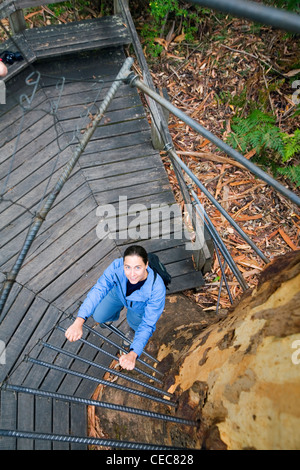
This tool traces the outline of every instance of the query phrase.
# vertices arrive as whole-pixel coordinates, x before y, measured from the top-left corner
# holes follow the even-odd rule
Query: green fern
[[[237,148],[243,153],[256,148],[256,156],[258,161],[271,167],[275,173],[280,173],[298,186],[300,186],[300,165],[290,160],[300,156],[300,131],[298,128],[292,136],[282,132],[276,125],[276,121],[274,116],[264,113],[257,109],[252,112],[247,118],[236,117],[233,121],[231,134],[228,135],[227,141],[233,148]],[[282,168],[281,165],[290,161],[290,164]]]
[[[285,162],[289,160],[298,154],[300,157],[300,129],[297,129],[294,134],[294,135],[290,136],[286,134],[282,135],[284,143],[285,143],[284,151],[283,162]]]
[[[300,157],[300,131],[298,128],[292,136],[283,133],[283,139],[285,143],[284,156],[282,160],[284,162],[290,160],[295,157]],[[300,187],[300,164],[296,165],[292,165],[281,168],[278,169],[278,172],[286,177],[296,184],[297,187]]]
[[[246,118],[234,118],[232,126],[232,132],[228,137],[227,141],[232,147],[236,148],[240,147],[241,151],[244,153],[254,148],[256,149],[257,155],[264,154],[267,150],[274,151],[283,157],[284,153],[284,144],[280,129],[275,124],[275,119],[272,115],[266,114],[257,109],[256,109]]]
[[[300,165],[295,165],[297,166],[288,166],[284,168],[279,168],[278,171],[281,174],[286,177],[293,182],[294,182],[297,187],[300,187]]]

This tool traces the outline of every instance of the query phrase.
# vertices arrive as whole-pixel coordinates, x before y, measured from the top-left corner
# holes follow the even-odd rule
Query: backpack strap
[[[156,280],[157,276],[157,272],[154,270],[153,269],[154,274],[154,278],[152,286],[153,289],[153,286]]]

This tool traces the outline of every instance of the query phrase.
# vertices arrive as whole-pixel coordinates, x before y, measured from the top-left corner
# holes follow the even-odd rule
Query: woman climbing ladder
[[[121,367],[128,370],[134,369],[136,360],[141,354],[149,339],[155,330],[156,324],[164,309],[166,292],[165,284],[160,276],[156,275],[149,265],[147,252],[142,246],[134,245],[126,249],[123,258],[118,258],[112,262],[89,292],[79,310],[78,315],[74,322],[67,330],[65,334],[68,341],[76,341],[82,337],[82,326],[86,319],[92,315],[95,321],[101,323],[118,320],[122,308],[127,307],[127,322],[134,332],[134,337],[128,354],[122,355],[119,360]]]

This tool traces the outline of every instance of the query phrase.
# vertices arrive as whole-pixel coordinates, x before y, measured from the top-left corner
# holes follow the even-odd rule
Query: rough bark
[[[165,389],[174,393],[177,400],[177,410],[167,410],[169,414],[198,420],[198,427],[180,426],[176,424],[155,421],[124,414],[98,413],[102,429],[112,437],[199,449],[300,449],[300,408],[299,404],[300,388],[300,251],[290,253],[273,261],[263,272],[258,287],[245,293],[241,300],[225,316],[218,318],[205,314],[188,299],[181,295],[168,296],[165,311],[149,344],[149,352],[156,355],[160,363],[158,367],[164,372]],[[102,400],[120,403],[161,412],[166,412],[166,407],[106,389],[102,391]]]

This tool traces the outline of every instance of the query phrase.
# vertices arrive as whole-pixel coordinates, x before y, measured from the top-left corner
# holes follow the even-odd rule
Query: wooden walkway
[[[125,244],[142,243],[148,251],[157,252],[173,277],[170,293],[203,285],[202,273],[194,270],[191,252],[186,250],[185,241],[164,237],[160,230],[153,236],[149,215],[150,204],[162,204],[166,207],[175,202],[159,153],[152,148],[149,124],[137,90],[122,84],[102,122],[62,190],[42,226],[30,250],[7,300],[4,310],[5,318],[0,326],[0,340],[5,347],[5,358],[0,365],[0,381],[90,398],[96,386],[94,382],[36,365],[24,360],[26,355],[99,377],[103,375],[99,370],[41,346],[41,339],[102,364],[110,365],[110,358],[81,343],[66,344],[63,333],[55,328],[58,321],[66,328],[70,323],[69,314],[76,315],[80,303],[106,267],[117,257],[122,256]],[[99,104],[126,58],[121,44],[128,44],[130,40],[123,29],[114,36],[116,22],[120,27],[120,20],[113,17],[104,21],[102,30],[98,21],[88,22],[79,27],[86,32],[78,37],[74,33],[78,25],[26,31],[23,45],[30,53],[30,62],[35,64],[33,73],[40,72],[42,85],[35,94],[30,111],[26,113],[12,167],[11,160],[18,136],[22,119],[22,109],[19,104],[19,96],[23,93],[30,94],[30,87],[24,83],[31,71],[29,64],[17,64],[7,81],[7,104],[0,107],[0,143],[1,188],[6,188],[0,205],[1,221],[0,281],[4,281],[5,275],[13,265],[44,192],[49,193],[77,144],[66,145],[73,139],[75,127],[83,122],[79,118],[101,91],[96,104]],[[1,391],[1,405],[0,428],[63,434],[87,435],[86,407],[57,400]],[[142,204],[144,209],[140,219],[147,229],[148,236],[142,241],[108,235],[100,241],[95,231],[100,219],[96,212],[98,207],[110,203],[121,217],[119,196],[127,199],[129,205]],[[0,449],[69,449],[69,444],[25,439],[0,438]],[[49,100],[57,100],[59,89],[57,77],[66,77],[57,113],[59,124],[49,112]],[[102,341],[93,333],[87,331],[85,337],[101,346]],[[126,329],[124,314],[119,320],[119,328]],[[110,337],[115,335],[98,327],[99,331]],[[110,351],[117,352],[115,346],[104,346]],[[137,218],[135,214],[127,219],[129,224]],[[75,449],[82,447],[74,444],[70,448]]]
[[[98,18],[59,25],[51,25],[40,28],[27,29],[13,37],[13,41],[9,39],[1,49],[15,51],[16,48],[26,56],[26,61],[15,62],[12,66],[9,66],[9,74],[4,78],[5,82],[28,66],[28,62],[33,63],[40,59],[46,59],[55,57],[64,56],[85,51],[99,50],[108,47],[114,47],[123,46],[131,43],[127,30],[120,16],[116,15],[115,16]]]

